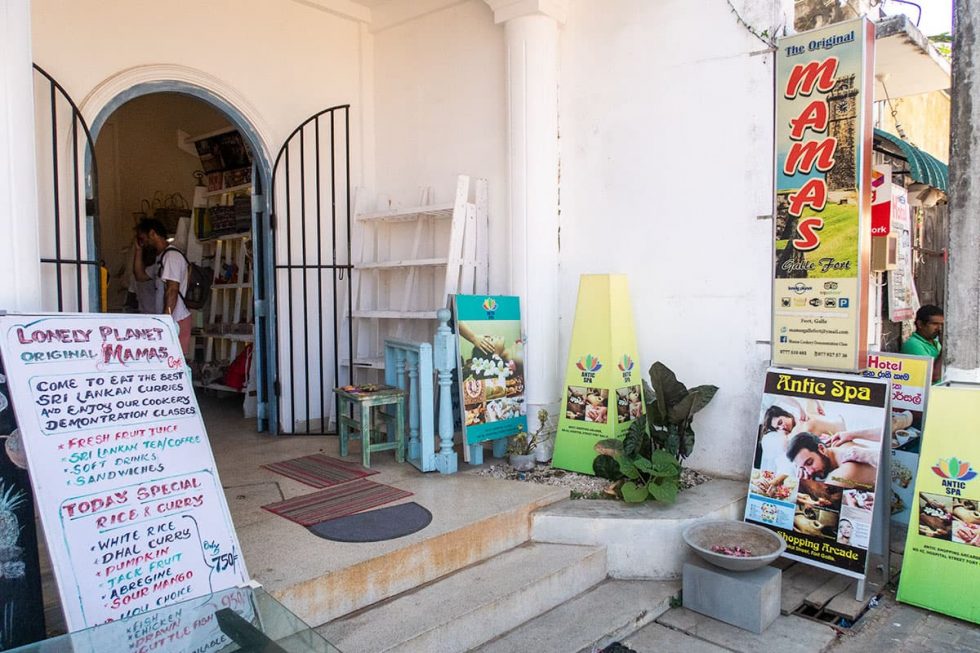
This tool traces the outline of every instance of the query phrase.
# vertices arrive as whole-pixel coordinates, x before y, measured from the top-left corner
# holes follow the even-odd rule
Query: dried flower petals
[[[728,556],[741,558],[754,556],[750,550],[749,550],[739,546],[714,545],[710,548],[713,552]]]

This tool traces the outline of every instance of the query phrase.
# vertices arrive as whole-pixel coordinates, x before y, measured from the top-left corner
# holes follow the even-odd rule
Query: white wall
[[[357,126],[361,106],[360,33],[358,22],[320,9],[315,3],[292,0],[210,0],[206,2],[187,0],[145,3],[126,0],[32,0],[34,60],[56,77],[79,103],[101,83],[126,69],[145,65],[170,64],[195,68],[236,90],[266,124],[271,141],[267,145],[273,155],[293,128],[319,109],[350,102]],[[360,170],[360,157],[353,169]]]
[[[561,275],[562,353],[568,345],[579,274],[615,272],[629,274],[643,370],[660,359],[688,385],[711,383],[721,388],[714,401],[696,418],[697,446],[689,465],[717,473],[745,475],[749,470],[763,376],[769,355],[768,341],[770,316],[771,220],[757,218],[771,213],[772,109],[772,55],[751,53],[766,47],[742,28],[724,2],[692,3],[681,0],[600,2],[574,1],[562,37],[561,110]],[[773,4],[756,1],[757,13],[745,16],[761,32],[772,18]]]
[[[561,29],[560,126],[561,171],[561,316],[556,316],[556,329],[561,329],[560,357],[566,357],[580,273],[619,272],[629,274],[643,368],[661,359],[687,384],[713,383],[721,387],[716,399],[696,420],[697,446],[689,464],[722,475],[746,475],[749,472],[764,370],[769,361],[771,219],[759,219],[772,213],[772,54],[739,24],[725,2],[693,3],[684,0],[571,0],[567,23]],[[375,33],[376,151],[378,188],[409,196],[418,185],[440,183],[441,178],[461,169],[490,178],[492,236],[491,283],[502,289],[506,282],[506,71],[503,56],[503,28],[495,24],[484,2],[470,0]],[[743,17],[760,32],[779,23],[787,6],[782,0],[736,0]],[[450,182],[442,178],[439,189],[443,198]]]
[[[488,179],[491,251],[490,280],[491,291],[505,291],[507,266],[506,235],[506,77],[502,26],[495,25],[490,7],[481,0],[465,1],[374,32],[374,51],[376,186],[373,190],[404,205],[414,205],[420,187],[433,186],[436,202],[452,201],[458,173]],[[380,22],[385,20],[382,7],[375,12]]]

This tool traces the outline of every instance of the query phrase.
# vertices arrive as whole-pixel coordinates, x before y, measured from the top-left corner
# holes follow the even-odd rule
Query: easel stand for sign
[[[858,580],[856,588],[856,600],[863,603],[867,584],[872,571],[881,572],[881,578],[877,581],[872,581],[872,585],[880,590],[886,586],[890,579],[890,500],[884,500],[879,496],[882,492],[877,491],[878,488],[885,488],[885,494],[890,496],[891,478],[891,410],[889,401],[886,405],[886,423],[882,436],[880,460],[876,485],[876,496],[872,522],[872,528],[865,568],[864,577]]]

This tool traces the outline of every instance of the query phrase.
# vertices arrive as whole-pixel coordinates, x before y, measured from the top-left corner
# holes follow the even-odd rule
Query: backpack
[[[186,307],[191,310],[202,310],[210,298],[213,275],[209,270],[189,261],[182,251],[175,247],[169,247],[164,250],[163,255],[170,251],[176,251],[183,257],[188,266],[188,279],[186,293],[180,295]]]

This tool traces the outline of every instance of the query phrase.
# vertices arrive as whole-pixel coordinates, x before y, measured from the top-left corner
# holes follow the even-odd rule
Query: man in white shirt
[[[137,227],[137,242],[139,246],[156,252],[157,277],[163,285],[163,313],[170,315],[178,327],[179,341],[186,358],[190,353],[191,329],[191,315],[182,298],[186,292],[188,283],[188,264],[183,254],[176,248],[169,246],[167,239],[168,234],[166,228],[159,220],[148,218],[140,221]],[[147,281],[151,279],[142,263],[142,257],[138,252],[134,257],[134,276],[137,282]]]

